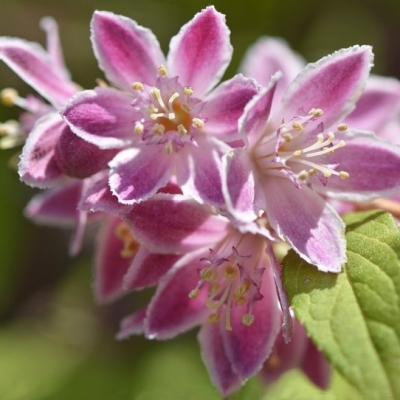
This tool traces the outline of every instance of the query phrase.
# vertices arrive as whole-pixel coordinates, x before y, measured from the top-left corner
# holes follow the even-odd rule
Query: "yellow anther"
[[[345,180],[349,178],[349,173],[348,173],[344,171],[340,171],[339,173],[339,177],[344,180]]]
[[[172,143],[171,144],[170,142],[166,144],[164,148],[165,153],[168,155],[169,155],[173,152],[173,148]]]
[[[305,181],[307,179],[309,174],[308,173],[306,170],[302,170],[298,175],[298,178],[303,181]]]
[[[139,135],[143,133],[144,127],[141,123],[137,123],[135,126],[134,130],[134,134],[137,135]]]
[[[293,152],[293,157],[301,157],[303,155],[303,151],[301,150],[295,150],[297,151]]]
[[[301,131],[303,129],[303,125],[297,121],[294,121],[292,125],[293,129],[298,130],[296,131]]]
[[[342,123],[338,125],[337,128],[338,131],[346,131],[348,128],[347,124],[343,123]]]
[[[194,92],[192,88],[190,87],[184,87],[183,89],[183,93],[188,96],[192,96]]]
[[[142,83],[140,82],[135,82],[132,84],[132,88],[137,91],[143,90],[144,87]]]
[[[237,299],[235,298],[236,303],[240,306],[246,303],[246,299],[243,297]]]
[[[317,174],[317,170],[313,168],[311,168],[308,172],[309,175],[311,176],[315,176]]]
[[[254,315],[250,314],[244,314],[242,317],[242,323],[247,326],[251,326],[253,323],[255,318]]]
[[[152,133],[156,134],[160,136],[163,136],[165,131],[165,126],[161,124],[156,123],[152,128]]]
[[[14,105],[15,103],[16,98],[18,97],[18,93],[15,89],[11,88],[6,88],[2,90],[0,94],[1,101],[3,104],[4,105],[10,107]]]
[[[234,279],[237,275],[237,268],[233,266],[229,265],[227,265],[224,269],[224,276],[228,279]]]
[[[309,111],[308,115],[311,115],[317,118],[323,115],[323,110],[319,108],[313,108]]]
[[[204,268],[200,273],[201,279],[205,280],[206,281],[211,282],[216,280],[218,276],[218,272],[213,268]]]
[[[204,123],[201,119],[197,118],[193,118],[192,121],[195,126],[196,127],[200,129],[203,128],[204,124]]]
[[[217,313],[212,313],[208,316],[208,320],[211,324],[215,324],[218,323],[220,319],[220,315]]]
[[[160,75],[163,76],[167,76],[167,70],[165,66],[164,65],[160,65],[158,69]]]
[[[191,299],[195,299],[199,294],[199,290],[198,288],[194,288],[196,289],[191,290],[188,296]]]
[[[290,142],[293,138],[292,134],[291,134],[287,132],[288,133],[284,133],[282,136],[285,141]]]
[[[155,107],[154,104],[150,104],[148,111],[150,115],[153,114],[157,113],[159,111],[158,108]]]
[[[128,226],[123,222],[117,225],[115,232],[116,237],[122,241],[123,245],[123,249],[120,251],[120,255],[124,258],[128,258],[136,254],[140,247],[140,245],[134,238]]]
[[[235,300],[237,300],[243,297],[243,295],[247,293],[248,289],[249,291],[250,283],[247,281],[246,281],[240,285],[239,286],[236,291],[234,296]]]
[[[187,130],[185,128],[182,124],[180,124],[177,126],[177,130],[180,136],[183,136],[187,134]]]
[[[323,170],[322,172],[323,172],[324,177],[328,178],[332,175],[331,171],[327,170]]]

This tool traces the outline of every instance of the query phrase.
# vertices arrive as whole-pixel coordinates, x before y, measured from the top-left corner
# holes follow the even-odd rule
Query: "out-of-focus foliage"
[[[114,338],[120,318],[129,312],[133,302],[137,307],[146,297],[146,293],[103,307],[95,306],[91,292],[91,238],[78,260],[70,260],[67,255],[69,232],[34,226],[22,216],[24,206],[35,191],[20,183],[16,171],[8,166],[8,162],[16,154],[16,149],[0,152],[0,159],[0,333],[0,398],[7,400],[39,400],[134,399],[140,400],[165,399],[218,399],[219,395],[211,385],[201,360],[194,333],[166,342],[152,342],[136,337],[118,343]],[[218,10],[226,14],[234,51],[233,61],[226,74],[229,78],[235,73],[246,49],[261,35],[281,36],[308,60],[313,61],[340,48],[356,44],[372,44],[376,55],[374,72],[400,77],[400,2],[393,0],[338,0],[334,2],[283,0],[216,0],[214,4]],[[97,77],[103,78],[91,50],[89,24],[94,9],[111,11],[131,17],[154,31],[166,53],[170,38],[199,10],[211,3],[204,0],[170,1],[138,0],[85,0],[68,2],[59,0],[0,0],[0,35],[13,36],[44,43],[44,35],[38,27],[39,19],[49,14],[58,21],[67,64],[75,81],[86,88],[92,88]],[[298,398],[312,398],[318,391],[301,375],[294,372],[272,387],[264,399],[295,399],[288,382],[299,384]],[[24,95],[31,91],[4,65],[0,65],[0,88],[13,86]],[[263,389],[256,377],[231,399],[256,400],[263,398]],[[347,383],[337,376],[333,381],[332,392],[340,399],[341,393],[348,393]],[[0,121],[17,118],[19,110],[0,106]]]

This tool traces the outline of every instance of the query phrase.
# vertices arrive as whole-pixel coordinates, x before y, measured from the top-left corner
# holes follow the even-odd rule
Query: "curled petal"
[[[55,149],[57,141],[66,125],[57,113],[49,113],[38,120],[28,137],[22,152],[21,159],[19,166],[19,173],[21,180],[29,185],[44,188],[53,186],[65,180],[65,176],[57,164],[55,156]]]
[[[134,115],[133,108],[130,104],[132,99],[126,94],[111,88],[97,88],[94,90],[83,91],[74,96],[61,111],[61,114],[70,127],[73,132],[83,139],[103,149],[112,148],[120,148],[125,146],[131,144],[134,137],[134,123],[133,125]]]
[[[131,86],[133,82],[138,81],[150,85],[155,83],[158,72],[158,67],[165,62],[158,42],[156,38],[150,30],[140,26],[134,21],[126,17],[103,11],[96,11],[93,16],[91,23],[92,41],[94,52],[98,60],[100,67],[104,72],[107,78],[116,85],[126,90],[131,90]]]
[[[116,337],[118,340],[122,340],[132,335],[140,335],[144,333],[144,322],[146,315],[147,310],[147,306],[134,313],[129,315],[122,320],[121,324],[120,329]]]
[[[231,59],[232,51],[232,47],[229,40],[230,32],[225,22],[225,17],[210,6],[199,13],[189,22],[181,28],[180,32],[170,41],[170,51],[168,57],[168,68],[173,76],[179,76],[179,80],[182,85],[193,87],[196,96],[201,97],[216,85],[220,80]]]

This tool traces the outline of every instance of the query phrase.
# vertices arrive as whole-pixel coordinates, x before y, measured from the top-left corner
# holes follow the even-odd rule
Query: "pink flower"
[[[156,292],[148,306],[127,317],[122,323],[119,339],[134,334],[145,334],[147,338],[166,339],[171,338],[196,326],[201,325],[198,338],[201,346],[203,358],[213,382],[224,397],[238,389],[244,381],[259,371],[271,350],[280,326],[281,313],[279,309],[268,245],[264,237],[247,233],[243,234],[232,226],[227,218],[212,214],[210,208],[178,195],[156,194],[150,200],[134,205],[129,213],[119,215],[131,228],[133,235],[148,251],[163,254],[174,253],[182,255],[159,281]],[[132,289],[135,278],[144,274],[152,275],[160,267],[155,263],[133,267],[124,278],[125,284]]]
[[[149,198],[168,182],[174,173],[183,192],[199,201],[219,206],[224,202],[221,187],[221,157],[230,148],[229,143],[241,142],[237,130],[237,122],[246,104],[258,90],[257,84],[252,80],[239,75],[212,90],[223,74],[231,58],[232,48],[229,41],[229,31],[225,23],[225,18],[211,6],[198,13],[171,41],[169,56],[165,58],[154,35],[128,18],[107,12],[95,12],[92,21],[92,40],[95,54],[108,80],[123,91],[108,87],[78,93],[63,110],[62,114],[74,133],[83,139],[103,149],[120,149],[119,153],[110,163],[110,187],[122,204],[133,204]]]
[[[265,212],[270,225],[301,257],[324,271],[339,272],[346,259],[345,254],[344,225],[339,216],[323,198],[327,197],[352,201],[364,201],[394,193],[400,189],[400,176],[392,173],[400,168],[400,149],[380,139],[370,132],[349,130],[343,120],[354,108],[356,101],[360,96],[367,79],[372,60],[371,49],[366,46],[356,46],[335,53],[307,66],[290,85],[274,111],[270,112],[278,77],[274,77],[269,85],[250,101],[240,122],[240,129],[247,144],[245,149],[233,149],[224,159],[224,173],[223,188],[227,203],[228,212],[237,219],[245,222],[255,220],[260,212]]]

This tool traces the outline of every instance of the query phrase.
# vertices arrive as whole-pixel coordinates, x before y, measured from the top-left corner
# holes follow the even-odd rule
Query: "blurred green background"
[[[119,399],[219,399],[218,393],[211,385],[199,354],[195,331],[168,342],[151,342],[137,336],[121,343],[114,340],[120,318],[147,300],[149,293],[133,295],[112,305],[99,307],[94,302],[91,290],[91,264],[92,250],[90,237],[81,255],[73,259],[67,256],[70,232],[35,226],[23,217],[23,208],[35,191],[19,182],[16,172],[7,165],[18,149],[13,149],[0,152],[0,399],[10,400]],[[281,36],[310,62],[341,48],[356,44],[373,44],[375,55],[374,73],[400,77],[400,2],[396,0],[340,0],[328,2],[312,0],[216,0],[213,5],[226,15],[234,51],[232,63],[226,74],[227,79],[235,73],[246,49],[261,35]],[[92,53],[89,37],[89,22],[94,9],[111,11],[131,17],[140,24],[153,30],[166,53],[170,38],[197,12],[210,3],[203,0],[167,0],[163,1],[141,0],[82,0],[78,1],[44,0],[0,0],[0,35],[20,37],[44,43],[44,34],[37,25],[42,16],[51,15],[58,21],[66,61],[74,80],[85,88],[93,87],[96,78],[103,76]],[[14,87],[24,96],[31,90],[2,63],[0,69],[0,87]],[[254,378],[234,399],[260,399],[265,388]],[[0,106],[0,121],[18,117],[19,109]],[[272,388],[265,398],[272,399],[284,398],[281,392]]]

